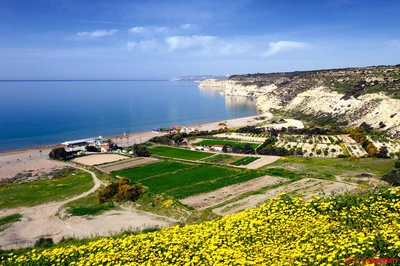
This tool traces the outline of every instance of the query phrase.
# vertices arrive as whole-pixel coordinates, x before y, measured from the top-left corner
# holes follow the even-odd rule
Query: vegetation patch
[[[282,168],[289,169],[299,175],[310,177],[331,179],[336,176],[343,175],[354,177],[361,173],[371,173],[379,177],[390,172],[395,161],[394,159],[363,158],[356,161],[352,161],[347,158],[319,158],[287,157],[283,157],[273,163],[263,167],[261,169],[267,170],[270,168]]]
[[[71,196],[78,195],[92,188],[94,185],[92,177],[89,173],[81,171],[77,171],[64,177],[48,180],[43,180],[20,184],[7,184],[0,187],[0,208],[14,208],[24,206],[33,206],[47,202],[61,200]]]
[[[13,223],[19,221],[22,217],[22,215],[20,214],[13,214],[11,215],[10,215],[0,218],[0,232],[4,231],[6,229]]]
[[[98,199],[95,192],[94,192],[85,197],[76,200],[68,203],[64,205],[67,209],[67,213],[74,216],[93,215],[97,215],[102,213],[105,211],[110,210],[115,208],[114,204],[112,203],[99,204]]]
[[[159,231],[123,236],[119,238],[103,238],[81,246],[74,245],[44,250],[35,249],[20,255],[9,254],[1,258],[3,265],[57,265],[61,262],[66,265],[91,265],[104,263],[125,265],[132,264],[198,265],[202,264],[245,265],[255,264],[260,265],[333,265],[360,264],[364,260],[376,258],[383,259],[396,266],[399,261],[398,255],[400,251],[400,229],[395,221],[400,220],[400,189],[389,188],[383,191],[361,195],[348,194],[322,199],[318,197],[306,202],[302,199],[283,194],[277,198],[269,200],[259,207],[205,223],[167,228]]]
[[[151,153],[157,155],[165,157],[181,159],[197,161],[198,160],[203,159],[212,155],[214,154],[212,153],[204,152],[200,152],[182,149],[174,148],[163,146],[156,146],[149,149]]]

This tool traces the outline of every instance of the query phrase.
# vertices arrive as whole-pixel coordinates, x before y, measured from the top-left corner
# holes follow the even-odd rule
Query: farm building
[[[64,147],[66,151],[83,151],[87,145],[91,145],[93,146],[102,144],[106,141],[101,137],[103,136],[100,136],[96,138],[81,139],[79,140],[68,141],[61,143]]]

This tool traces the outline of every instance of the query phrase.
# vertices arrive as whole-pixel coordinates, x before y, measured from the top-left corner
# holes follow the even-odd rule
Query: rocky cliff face
[[[400,65],[395,66],[386,66],[327,70],[268,74],[236,75],[226,80],[206,80],[201,83],[200,87],[211,87],[221,89],[223,94],[253,97],[257,98],[257,107],[264,112],[274,111],[278,110],[293,115],[306,117],[312,119],[328,118],[337,122],[357,126],[365,122],[376,128],[380,128],[387,131],[391,136],[400,137]]]

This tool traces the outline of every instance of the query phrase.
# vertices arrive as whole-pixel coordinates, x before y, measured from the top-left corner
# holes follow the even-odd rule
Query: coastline
[[[0,151],[0,179],[15,177],[16,174],[29,171],[39,175],[43,172],[48,172],[53,169],[62,167],[67,164],[58,161],[48,160],[48,155],[53,147],[61,146],[61,143],[50,145],[4,151]],[[208,130],[208,131],[221,128],[219,123],[226,122],[228,128],[232,128],[237,127],[256,124],[261,121],[253,119],[261,116],[270,117],[274,116],[270,113],[257,114],[258,115],[226,120],[220,120],[209,122],[190,125],[181,125],[199,130]],[[167,133],[156,133],[149,131],[127,134],[126,136],[118,135],[105,137],[106,139],[110,138],[118,145],[122,147],[130,146],[136,143],[145,142],[155,136],[160,136]]]

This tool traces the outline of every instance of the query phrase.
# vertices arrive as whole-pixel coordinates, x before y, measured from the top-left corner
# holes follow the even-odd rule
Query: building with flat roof
[[[103,144],[105,141],[102,136],[97,137],[84,139],[83,139],[68,141],[61,143],[64,147],[66,151],[81,151],[86,149],[84,148],[88,145],[94,146]]]

